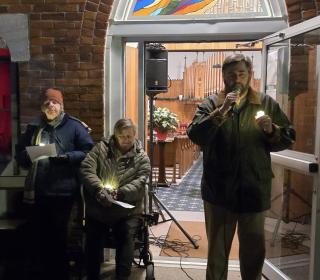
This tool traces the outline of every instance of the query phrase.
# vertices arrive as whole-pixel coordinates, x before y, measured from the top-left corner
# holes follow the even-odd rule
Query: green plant
[[[153,127],[158,130],[163,132],[172,131],[176,130],[179,121],[176,114],[172,112],[167,108],[163,108],[159,107],[155,109],[153,113]]]

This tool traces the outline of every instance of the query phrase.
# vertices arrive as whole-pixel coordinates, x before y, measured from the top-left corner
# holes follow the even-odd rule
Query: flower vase
[[[161,131],[157,129],[156,132],[157,130],[157,137],[158,141],[165,141],[167,137],[168,133],[167,131]]]

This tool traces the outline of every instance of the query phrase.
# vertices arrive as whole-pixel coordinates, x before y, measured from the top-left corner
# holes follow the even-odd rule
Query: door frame
[[[313,190],[311,220],[311,235],[309,277],[310,280],[316,279],[320,279],[320,251],[315,249],[320,247],[320,195],[319,191],[320,187],[320,176],[318,172],[310,172],[314,167],[318,168],[318,161],[320,154],[320,111],[318,108],[316,119],[316,130],[315,141],[316,145],[314,154],[309,154],[297,152],[289,150],[272,154],[272,162],[281,165],[287,169],[296,171],[313,176]],[[267,63],[267,52],[270,45],[286,40],[298,35],[320,28],[320,16],[316,17],[293,26],[279,31],[262,40],[263,45],[262,54],[262,80],[261,87],[262,91],[266,91]],[[281,279],[290,279],[268,261],[266,259],[264,267],[264,274],[276,280]],[[320,77],[319,73],[320,69],[319,57],[317,60],[316,72],[317,78],[317,100],[320,101]],[[319,51],[316,53],[320,54],[320,47],[318,47]]]
[[[284,0],[270,0],[273,11],[273,17],[267,18],[260,17],[252,18],[247,17],[237,18],[226,18],[222,19],[216,18],[197,19],[196,17],[186,17],[182,19],[160,20],[156,18],[150,19],[146,21],[140,20],[132,21],[125,19],[126,10],[132,1],[122,0],[114,0],[110,16],[110,20],[107,32],[105,50],[105,86],[104,107],[105,123],[104,132],[105,136],[111,134],[111,130],[116,120],[125,116],[125,81],[124,77],[125,69],[124,57],[125,53],[125,44],[128,42],[138,42],[139,48],[138,52],[139,60],[139,82],[138,86],[139,102],[139,118],[138,129],[144,130],[144,114],[145,110],[143,101],[145,96],[144,79],[144,45],[148,42],[221,42],[234,41],[245,42],[258,40],[288,26],[287,19],[287,12]],[[143,134],[140,130],[139,135]]]

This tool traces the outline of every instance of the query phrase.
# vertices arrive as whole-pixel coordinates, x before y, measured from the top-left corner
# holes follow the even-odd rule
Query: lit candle
[[[257,119],[265,115],[265,112],[263,111],[258,111],[255,116],[255,119]]]
[[[111,191],[115,189],[114,188],[113,186],[109,184],[107,184],[103,185],[104,189],[105,187],[106,189]]]

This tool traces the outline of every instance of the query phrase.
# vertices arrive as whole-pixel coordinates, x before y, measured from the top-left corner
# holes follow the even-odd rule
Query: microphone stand
[[[151,171],[149,177],[149,192],[148,190],[149,198],[149,213],[153,213],[153,201],[155,205],[160,212],[160,214],[163,220],[162,222],[166,222],[172,220],[187,238],[191,242],[195,249],[199,248],[199,246],[196,242],[185,230],[179,223],[168,209],[164,204],[157,196],[155,192],[155,188],[157,187],[157,183],[154,185],[152,181],[153,179],[153,167],[154,163],[153,146],[153,103],[155,95],[162,91],[146,91],[149,98],[149,155],[151,167]],[[164,211],[169,215],[170,219],[165,219],[165,218],[160,207],[161,206]]]

